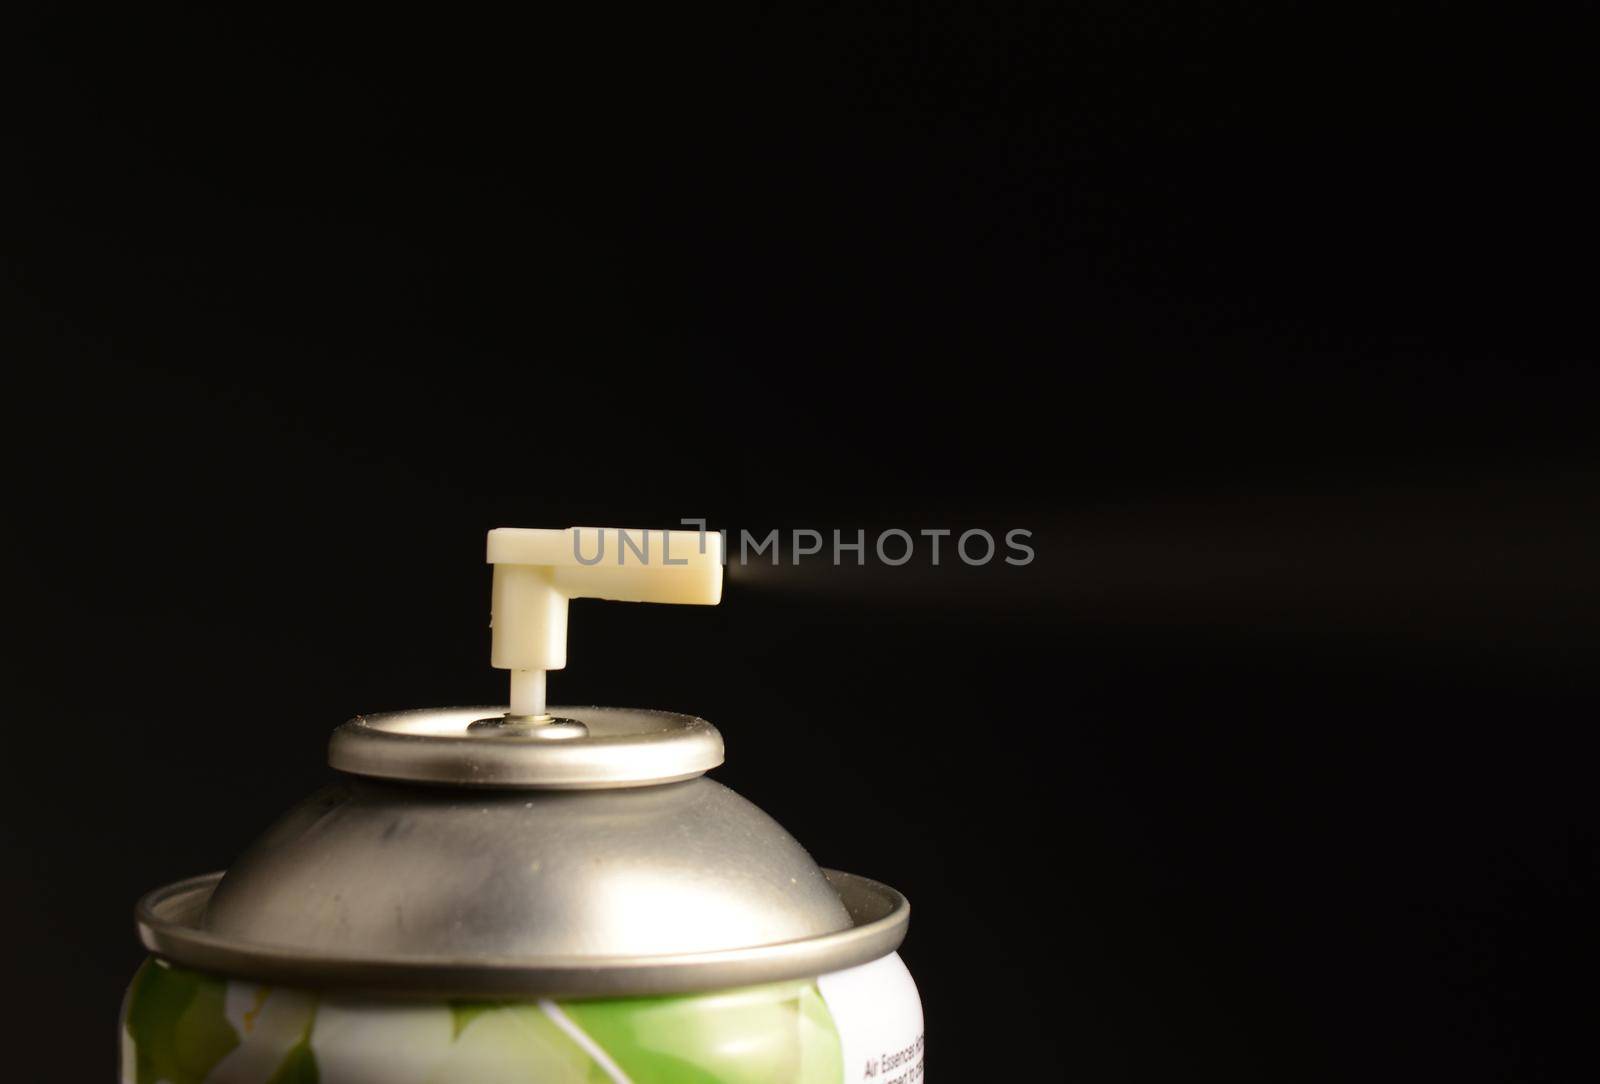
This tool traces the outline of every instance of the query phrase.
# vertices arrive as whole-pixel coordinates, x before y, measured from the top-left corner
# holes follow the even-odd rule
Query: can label
[[[460,1001],[407,1003],[360,1000],[217,978],[151,959],[136,975],[123,1005],[121,1084],[493,1084],[663,1084],[684,1081],[725,1084],[913,1084],[922,1079],[922,1013],[914,982],[896,953],[871,963],[821,977],[718,992],[670,997],[575,1000]]]
[[[835,1024],[840,1046],[845,1084],[915,1084],[923,1079],[923,1021],[920,1000],[914,982],[897,953],[870,963],[820,977],[816,984]]]

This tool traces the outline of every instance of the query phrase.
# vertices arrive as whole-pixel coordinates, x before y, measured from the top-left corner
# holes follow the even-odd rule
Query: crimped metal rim
[[[505,705],[412,710],[358,715],[336,729],[329,740],[329,765],[342,772],[384,780],[478,788],[583,790],[641,786],[679,781],[700,775],[724,762],[724,745],[718,729],[699,717],[664,711],[593,706],[551,706],[552,714],[585,724],[592,731],[582,738],[560,741],[534,740],[513,730],[474,732],[470,724],[505,715]]]
[[[898,949],[908,930],[910,905],[903,895],[889,886],[846,872],[823,870],[853,920],[849,929],[805,939],[718,952],[663,956],[524,958],[391,958],[311,956],[299,949],[238,941],[203,930],[197,924],[222,872],[205,874],[159,888],[143,896],[135,909],[140,942],[156,956],[196,970],[268,983],[380,996],[425,998],[650,996],[721,989],[820,975],[869,962]]]

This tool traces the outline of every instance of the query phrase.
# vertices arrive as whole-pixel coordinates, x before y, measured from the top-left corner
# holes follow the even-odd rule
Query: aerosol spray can
[[[589,529],[490,531],[487,557],[493,565],[493,666],[511,671],[510,707],[421,710],[355,717],[333,732],[328,755],[341,780],[289,811],[226,870],[152,891],[137,904],[138,933],[152,955],[132,981],[122,1012],[121,1080],[126,1084],[428,1084],[621,1084],[911,1084],[922,1079],[922,1012],[916,989],[896,950],[907,930],[908,902],[893,889],[856,875],[819,869],[799,843],[757,807],[703,774],[723,762],[722,736],[706,721],[686,715],[634,709],[545,706],[545,672],[563,667],[570,598],[712,604],[721,600],[722,554],[717,534]]]

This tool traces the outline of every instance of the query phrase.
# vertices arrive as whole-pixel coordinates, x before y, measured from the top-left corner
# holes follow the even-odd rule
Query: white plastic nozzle
[[[545,672],[566,667],[567,601],[576,598],[710,605],[720,602],[722,585],[722,538],[717,532],[576,528],[566,530],[501,528],[488,532],[487,561],[494,566],[492,597],[492,667],[511,670],[511,716],[545,716]]]

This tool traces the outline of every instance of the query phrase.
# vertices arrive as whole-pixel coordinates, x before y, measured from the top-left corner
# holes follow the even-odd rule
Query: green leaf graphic
[[[450,1001],[449,1006],[452,1017],[453,1034],[451,1038],[458,1038],[474,1019],[487,1012],[502,1008],[503,1002]]]
[[[200,1084],[213,1067],[239,1043],[239,1036],[224,1013],[225,982],[196,973],[174,968],[151,958],[138,972],[128,992],[124,1024],[135,1048],[135,1079],[138,1084]]]
[[[319,1084],[319,1073],[314,1055],[310,1045],[308,1031],[307,1035],[289,1051],[283,1062],[266,1084]]]
[[[433,1068],[429,1084],[463,1084],[492,1076],[494,1080],[509,1079],[503,1075],[514,1067],[515,1079],[544,1084],[611,1084],[611,1079],[583,1048],[546,1016],[538,1003],[480,1003],[451,1004],[452,1011],[465,1010],[457,1021],[458,1030],[446,1060]]]
[[[843,1077],[842,1053],[836,1027],[814,983],[785,983],[714,994],[686,997],[569,1002],[561,1005],[566,1014],[611,1056],[635,1084],[841,1084]]]

